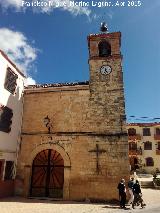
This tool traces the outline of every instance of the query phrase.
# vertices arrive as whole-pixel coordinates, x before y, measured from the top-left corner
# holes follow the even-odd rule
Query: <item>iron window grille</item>
[[[143,128],[143,136],[151,136],[150,128]]]
[[[144,142],[144,150],[152,150],[152,143],[153,142],[148,141]]]
[[[132,128],[129,128],[128,131],[128,135],[131,136],[136,136],[136,129]]]
[[[13,113],[12,109],[11,109],[6,106],[0,105],[0,131],[8,133],[11,131],[11,127],[12,121]]]
[[[7,90],[11,93],[14,94],[15,92],[16,87],[17,85],[17,81],[18,75],[13,72],[9,66],[7,69],[7,70],[5,82],[4,86],[6,90]]]
[[[14,162],[12,161],[6,161],[5,171],[5,175],[4,179],[7,180],[12,180],[13,179],[14,167]]]
[[[2,180],[3,176],[4,164],[4,160],[0,160],[0,180]]]
[[[158,150],[160,150],[160,142],[158,142],[157,147]]]
[[[156,135],[160,135],[160,128],[156,128]]]

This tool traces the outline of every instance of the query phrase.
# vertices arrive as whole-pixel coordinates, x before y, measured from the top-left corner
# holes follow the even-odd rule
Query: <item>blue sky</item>
[[[21,0],[0,0],[0,48],[4,50],[24,71],[29,77],[39,83],[70,82],[89,80],[87,34],[99,32],[100,21],[106,20],[110,32],[117,31],[122,31],[122,42],[121,51],[123,55],[123,65],[126,103],[126,111],[127,117],[134,114],[137,118],[145,116],[151,118],[160,117],[160,99],[159,93],[160,71],[160,12],[160,0],[141,0],[142,5],[139,7],[131,7],[127,6],[127,2],[125,7],[105,7],[101,8],[88,6],[90,7],[51,8],[21,7]],[[139,122],[140,120],[133,119],[128,121],[135,121]],[[117,0],[112,0],[113,4]],[[134,1],[136,5],[138,1]]]

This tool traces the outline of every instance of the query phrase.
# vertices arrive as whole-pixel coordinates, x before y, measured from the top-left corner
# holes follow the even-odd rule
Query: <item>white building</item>
[[[129,146],[129,152],[130,164],[133,170],[135,170],[137,166],[141,166],[140,170],[149,173],[153,173],[159,170],[160,172],[160,123],[131,123],[127,125],[128,132]]]
[[[0,197],[13,194],[13,188],[14,184],[13,181],[15,176],[15,172],[16,162],[20,140],[21,128],[22,120],[23,98],[24,82],[25,76],[7,56],[4,52],[0,50],[0,190]]]

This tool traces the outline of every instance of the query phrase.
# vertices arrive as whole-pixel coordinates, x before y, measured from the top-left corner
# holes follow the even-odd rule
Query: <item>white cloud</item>
[[[34,63],[36,59],[37,55],[37,49],[36,49],[30,45],[27,39],[22,33],[17,31],[13,31],[7,28],[0,28],[0,49],[4,51],[9,57],[20,69],[20,70],[24,71],[25,74],[28,75],[28,72],[34,67]]]
[[[37,1],[42,3],[42,4],[46,3],[47,6],[42,5],[40,6],[30,6],[24,3],[38,2],[36,1],[38,0],[0,0],[0,5],[5,9],[9,8],[10,7],[14,8],[19,11],[21,10],[24,11],[28,8],[33,8],[31,9],[35,12],[49,13],[53,11],[54,9],[59,8],[59,9],[67,11],[74,15],[80,15],[85,14],[83,15],[89,16],[91,12],[91,11],[88,7],[84,7],[80,6],[70,5],[70,0],[39,0]],[[57,3],[57,2],[61,3],[59,6]]]
[[[14,8],[19,10],[20,9],[22,4],[22,0],[0,0],[0,4],[1,4],[3,8],[14,7]]]
[[[36,82],[32,77],[28,76],[25,81],[25,86],[30,85],[35,85],[36,83]]]

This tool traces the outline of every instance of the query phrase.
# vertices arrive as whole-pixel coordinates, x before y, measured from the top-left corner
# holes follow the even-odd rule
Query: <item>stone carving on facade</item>
[[[53,126],[52,121],[49,117],[48,114],[45,118],[44,116],[43,122],[46,127],[48,130],[48,134],[52,133],[53,131]]]

